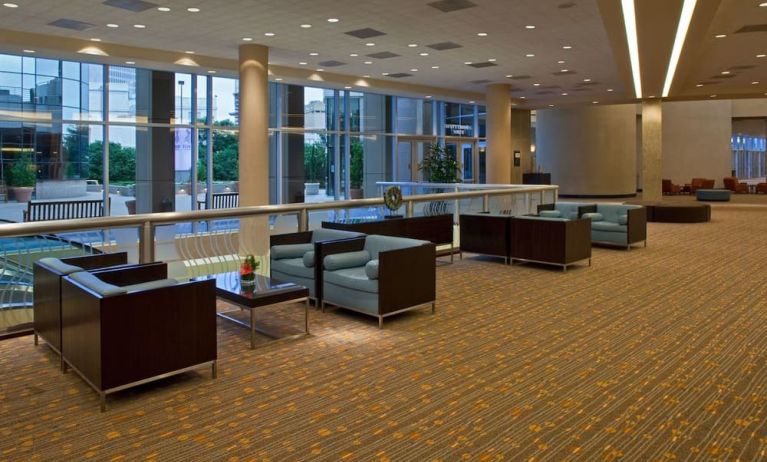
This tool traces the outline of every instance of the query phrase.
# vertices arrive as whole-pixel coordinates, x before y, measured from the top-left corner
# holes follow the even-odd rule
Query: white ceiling
[[[180,52],[193,51],[199,55],[235,59],[243,37],[253,37],[253,42],[270,46],[270,63],[281,66],[318,68],[321,61],[338,60],[348,64],[325,69],[336,73],[387,79],[382,73],[408,72],[414,75],[396,81],[483,93],[487,83],[473,84],[477,80],[512,83],[514,98],[525,97],[519,105],[540,106],[557,103],[623,100],[627,98],[595,0],[473,0],[477,7],[444,13],[428,5],[429,0],[172,0],[154,3],[172,8],[170,12],[161,12],[155,8],[137,13],[104,5],[101,0],[14,0],[20,8],[0,8],[0,28],[85,39],[100,38],[104,42]],[[53,27],[47,23],[61,18],[72,19],[94,24],[93,28],[82,32]],[[369,27],[388,34],[366,40],[348,36],[345,32]],[[443,51],[432,50],[424,45],[446,41],[458,42],[463,48]],[[463,62],[483,62],[495,58],[497,66],[479,69],[468,66]],[[392,52],[402,56],[386,59],[367,58],[366,54],[384,51]],[[506,75],[527,75],[531,78],[520,80],[507,79]],[[567,75],[553,75],[563,68],[574,72]],[[202,10],[194,14],[185,10],[196,6]],[[133,24],[145,24],[147,29],[135,29]],[[330,17],[340,18],[338,23],[328,23]],[[558,8],[566,3],[575,3],[571,8]],[[116,29],[106,27],[107,23],[119,24]],[[300,24],[312,24],[310,29],[301,28]],[[526,24],[537,26],[532,30],[525,29]],[[276,33],[274,37],[263,36],[267,32]],[[478,32],[488,33],[486,37],[477,36]],[[585,86],[583,79],[592,79]]]

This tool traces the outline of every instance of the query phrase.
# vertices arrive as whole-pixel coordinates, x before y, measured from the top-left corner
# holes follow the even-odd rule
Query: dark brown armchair
[[[756,193],[760,193],[767,194],[767,183],[763,183],[758,183],[756,186]]]
[[[710,189],[714,188],[715,180],[710,179],[698,178],[693,178],[691,182],[690,189],[690,193],[693,194],[699,189]]]
[[[667,195],[675,195],[680,194],[682,189],[679,185],[673,184],[672,180],[668,179],[662,179],[662,194]]]
[[[725,188],[735,193],[740,194],[748,194],[748,187],[747,183],[739,182],[737,177],[725,177],[723,180]]]

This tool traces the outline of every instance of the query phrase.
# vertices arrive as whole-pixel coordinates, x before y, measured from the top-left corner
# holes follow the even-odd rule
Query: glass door
[[[394,181],[411,182],[423,181],[419,166],[428,152],[434,140],[429,139],[410,139],[400,137],[397,144],[397,149],[395,163],[395,177]]]
[[[477,183],[478,177],[475,166],[478,159],[475,159],[475,142],[467,142],[447,140],[445,144],[446,152],[458,160],[461,164],[462,180],[467,183]]]

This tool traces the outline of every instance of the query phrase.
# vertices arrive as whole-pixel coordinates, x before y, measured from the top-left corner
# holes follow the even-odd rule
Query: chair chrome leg
[[[39,345],[38,335],[37,332],[34,332],[34,345],[37,346]]]
[[[591,267],[592,265],[592,260],[590,257],[588,261],[588,266]]]
[[[378,326],[380,330],[381,329],[383,328],[383,316],[378,316],[379,324]]]
[[[320,302],[321,312],[324,313],[325,311],[325,304],[324,300],[321,300]]]
[[[106,394],[102,392],[103,393],[99,393],[100,397],[100,412],[102,412],[102,413],[106,411]]]
[[[309,299],[307,298],[305,302],[305,332],[308,336],[309,332],[309,324],[308,320],[309,304]]]
[[[432,302],[431,304],[432,310],[431,309],[433,315],[434,313],[435,315],[436,307],[436,302]]]
[[[647,245],[647,240],[645,240],[644,242],[644,246],[646,249]]]
[[[217,361],[213,361],[212,365],[211,366],[211,371],[212,379],[216,379],[217,377]]]

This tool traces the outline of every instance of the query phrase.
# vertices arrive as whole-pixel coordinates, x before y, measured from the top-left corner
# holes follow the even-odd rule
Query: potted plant
[[[9,188],[18,202],[26,202],[30,201],[36,180],[36,167],[32,162],[30,154],[26,153],[13,163],[8,172],[8,180]]]
[[[359,140],[352,140],[350,148],[350,184],[349,195],[350,199],[360,199],[364,197],[364,192],[362,188],[363,178],[363,147]]]
[[[429,153],[419,165],[419,169],[423,172],[424,178],[427,182],[436,183],[461,183],[461,165],[457,160],[446,151],[445,147],[439,144],[432,144],[430,148]]]
[[[318,195],[321,184],[321,180],[326,168],[326,150],[321,144],[315,143],[305,145],[304,167],[307,181],[305,183],[305,194],[309,196],[314,195]]]
[[[260,266],[260,262],[255,260],[255,258],[252,254],[248,254],[245,258],[240,267],[239,273],[241,286],[247,286],[255,284],[256,272]]]

